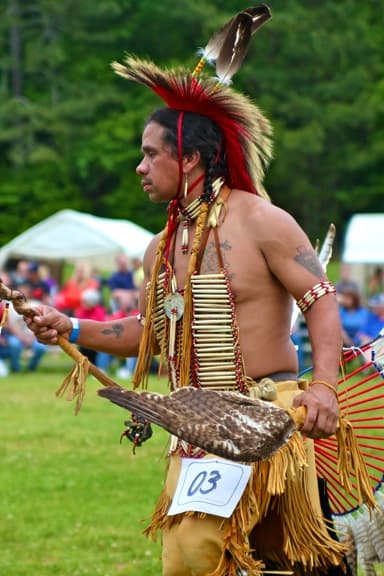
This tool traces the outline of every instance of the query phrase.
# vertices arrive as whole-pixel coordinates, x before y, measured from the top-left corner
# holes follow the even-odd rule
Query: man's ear
[[[186,174],[187,173],[191,172],[194,168],[198,166],[200,162],[201,156],[199,151],[195,151],[190,154],[184,156],[183,159],[183,170]]]

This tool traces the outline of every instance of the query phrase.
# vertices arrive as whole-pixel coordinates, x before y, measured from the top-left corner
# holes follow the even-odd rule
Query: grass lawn
[[[153,576],[161,574],[160,546],[147,540],[142,534],[162,486],[167,433],[157,428],[151,440],[132,454],[132,444],[126,441],[119,445],[119,438],[129,413],[98,397],[95,392],[101,385],[92,378],[88,378],[86,399],[79,415],[74,416],[74,405],[63,399],[57,399],[54,393],[67,371],[45,372],[43,367],[38,374],[11,375],[0,380],[1,391],[0,418],[2,426],[2,440],[0,448],[0,539],[1,543],[0,574],[8,576],[94,575],[113,576]],[[158,388],[165,385],[154,379],[153,386]]]
[[[162,486],[167,433],[154,426],[154,436],[133,455],[131,443],[125,440],[120,445],[119,438],[129,413],[96,396],[96,390],[102,386],[92,377],[88,378],[86,398],[80,413],[75,417],[73,403],[55,397],[55,391],[72,365],[66,358],[49,356],[37,374],[11,375],[0,380],[1,393],[0,420],[2,427],[2,441],[0,447],[0,574],[6,576],[98,576],[157,576],[161,575],[160,544],[149,541],[142,535]],[[151,389],[166,391],[165,381],[153,377],[150,384]],[[384,576],[384,570],[377,567],[377,576]]]

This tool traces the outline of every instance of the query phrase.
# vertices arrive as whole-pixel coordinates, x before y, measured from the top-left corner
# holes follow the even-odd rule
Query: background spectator
[[[21,284],[22,284],[26,281],[28,274],[28,270],[30,263],[28,260],[22,259],[16,264],[16,268],[10,272],[10,283],[7,285],[12,285],[16,287]]]
[[[360,287],[358,282],[352,278],[351,274],[351,270],[349,265],[343,262],[340,267],[340,277],[335,286],[337,292],[343,292],[346,290],[351,290],[356,292],[360,292]]]
[[[23,286],[28,285],[29,287],[29,298],[42,303],[47,304],[51,304],[51,292],[50,285],[44,280],[42,278],[40,274],[39,265],[37,262],[30,262],[27,268],[27,272],[26,279]],[[16,287],[20,289],[20,284]]]
[[[138,294],[134,280],[134,271],[130,264],[128,257],[124,254],[119,254],[116,259],[116,265],[117,269],[107,280],[107,285],[111,293],[111,299],[110,304],[112,312],[115,312],[121,310],[126,310],[130,308],[136,308],[137,304]]]
[[[361,329],[360,337],[362,345],[363,344],[370,341],[377,336],[380,331],[384,328],[384,291],[371,297],[372,298],[368,301],[369,311],[365,322]]]
[[[384,293],[384,272],[382,267],[376,267],[372,275],[368,281],[367,287],[367,291],[368,295],[372,296],[376,294]]]
[[[139,258],[135,258],[132,260],[134,284],[136,288],[136,289],[140,289],[143,283],[144,279],[144,272],[142,260]]]
[[[361,344],[360,333],[367,320],[368,310],[362,303],[361,291],[348,286],[343,289],[338,291],[337,294],[339,305],[340,316],[343,330],[343,346],[358,346]]]
[[[49,266],[45,264],[40,264],[39,267],[39,273],[40,277],[45,283],[49,288],[49,292],[52,300],[52,298],[56,295],[58,289],[58,285],[55,279],[51,274]]]
[[[101,295],[100,291],[92,288],[90,288],[83,291],[81,295],[81,306],[75,309],[74,314],[78,319],[89,319],[99,321],[104,321],[106,317],[106,311],[104,307],[101,303]],[[90,361],[95,364],[97,355],[97,352],[93,350],[79,346],[79,349],[82,354],[89,358]]]
[[[38,367],[42,358],[46,351],[46,346],[37,341],[33,333],[28,327],[23,317],[16,312],[12,305],[9,308],[7,323],[4,332],[7,338],[9,361],[10,359],[10,367],[12,372],[20,372],[22,368],[22,352],[27,349],[31,353],[28,355],[26,371],[35,371]],[[38,304],[38,301],[31,299],[30,294],[31,288],[29,283],[18,285],[17,287],[26,297],[28,305],[33,307]]]
[[[92,276],[92,271],[90,266],[86,261],[82,261],[78,262],[71,277],[57,293],[54,300],[54,305],[60,310],[70,315],[74,315],[74,311],[81,306],[81,296],[84,291],[88,289],[99,290],[99,280]]]

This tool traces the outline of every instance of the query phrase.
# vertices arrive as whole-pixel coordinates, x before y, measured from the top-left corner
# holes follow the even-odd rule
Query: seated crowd
[[[100,277],[86,261],[79,261],[74,268],[72,274],[61,286],[51,277],[48,266],[20,259],[15,269],[5,272],[0,272],[0,276],[5,284],[22,292],[31,306],[41,302],[54,305],[58,309],[70,315],[83,319],[103,320],[114,319],[137,314],[138,296],[143,279],[142,262],[137,259],[130,261],[125,254],[119,254],[116,258],[116,270],[107,277]],[[342,265],[339,280],[336,285],[341,320],[343,331],[343,346],[348,347],[354,346],[359,347],[373,339],[384,327],[384,294],[382,269],[377,268],[364,291],[355,279],[351,278],[348,266]],[[22,318],[10,306],[7,320],[0,333],[0,377],[8,372],[35,371],[39,365],[46,351],[45,346],[39,343]],[[122,378],[130,378],[135,368],[136,358],[117,359],[107,354],[80,347],[81,352],[102,370],[108,371],[118,362],[116,375]],[[299,332],[294,332],[291,337],[298,345],[299,361],[302,357],[301,342]],[[4,304],[0,300],[0,319]],[[22,364],[24,358],[26,363],[23,368]]]
[[[24,294],[29,305],[33,306],[39,303],[50,304],[70,315],[85,319],[93,319],[101,321],[110,318],[117,318],[137,313],[138,294],[143,277],[140,259],[136,259],[131,262],[125,254],[119,254],[116,259],[116,270],[107,277],[100,277],[86,261],[80,261],[75,265],[71,276],[61,285],[49,274],[49,268],[45,265],[21,259],[14,268],[0,273],[1,280],[9,287],[20,291]],[[10,372],[31,372],[36,370],[46,352],[46,347],[38,342],[20,315],[10,306],[0,334],[0,376],[6,375]],[[109,355],[82,348],[81,352],[102,370],[108,371],[117,363],[117,375],[122,378],[130,378],[135,366],[136,358],[117,359]],[[6,303],[0,301],[0,319]]]

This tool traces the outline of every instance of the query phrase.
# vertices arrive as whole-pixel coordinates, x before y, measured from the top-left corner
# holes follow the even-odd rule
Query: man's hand
[[[336,393],[321,383],[312,383],[309,388],[294,398],[293,405],[296,409],[299,406],[305,406],[307,411],[306,419],[304,424],[300,431],[304,435],[314,439],[325,438],[330,436],[335,433],[337,428],[339,411]]]
[[[57,337],[59,334],[68,339],[72,329],[72,324],[69,317],[50,306],[43,305],[34,307],[36,315],[31,318],[25,318],[26,323],[35,335],[38,341],[44,344],[48,344],[52,345],[57,343]]]

